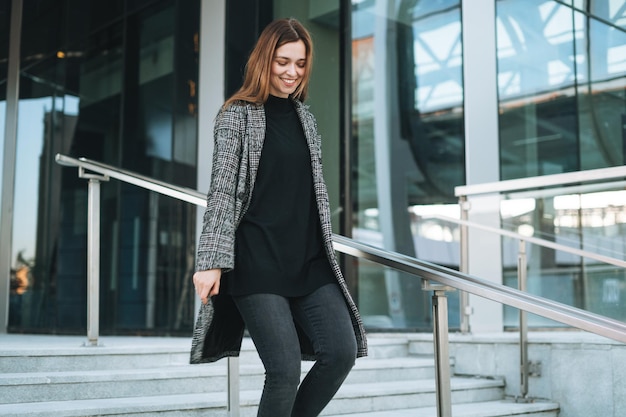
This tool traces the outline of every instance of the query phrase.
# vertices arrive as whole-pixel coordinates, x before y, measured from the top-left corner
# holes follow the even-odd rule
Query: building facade
[[[86,325],[87,184],[73,171],[54,162],[56,153],[93,159],[174,184],[206,192],[210,175],[213,118],[224,99],[240,85],[247,55],[263,27],[276,17],[296,17],[310,29],[316,48],[308,103],[318,120],[336,233],[455,269],[460,267],[458,226],[433,215],[460,216],[454,187],[624,165],[626,150],[626,4],[620,0],[315,0],[122,0],[108,1],[46,0],[0,0],[0,126],[2,134],[2,216],[0,226],[0,331],[23,332],[84,333]],[[111,334],[189,334],[195,310],[191,278],[200,215],[195,206],[112,180],[102,185],[101,272],[101,332]],[[471,220],[622,259],[625,251],[626,195],[624,184],[612,183],[596,189],[563,189],[545,193],[489,196],[472,200]],[[529,250],[529,292],[626,321],[626,278],[622,270],[556,251],[534,247]],[[431,330],[431,306],[419,279],[353,259],[343,259],[344,270],[368,329]],[[471,240],[468,272],[497,282],[516,286],[515,242],[492,235]],[[517,311],[472,297],[471,328],[475,331],[500,331],[517,326]],[[452,294],[450,326],[460,326],[458,294]],[[537,329],[559,325],[532,317],[529,324]]]

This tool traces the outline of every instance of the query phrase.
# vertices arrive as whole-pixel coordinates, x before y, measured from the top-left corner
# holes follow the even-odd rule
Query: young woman
[[[266,370],[266,378],[257,416],[288,417],[317,416],[333,397],[354,364],[355,358],[367,354],[366,340],[360,317],[342,275],[332,247],[329,200],[322,173],[320,139],[315,119],[303,102],[307,96],[312,63],[312,40],[306,29],[296,19],[280,19],[269,24],[261,34],[248,60],[243,87],[225,102],[217,117],[214,131],[215,143],[211,183],[198,250],[194,286],[203,303],[193,339],[191,363],[210,362],[226,356],[239,355],[244,327],[248,330]],[[300,384],[301,359],[315,360],[315,364]]]

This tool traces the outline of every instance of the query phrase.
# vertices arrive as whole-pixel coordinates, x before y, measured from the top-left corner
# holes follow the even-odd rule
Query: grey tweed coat
[[[235,267],[234,251],[235,231],[249,206],[262,151],[266,127],[264,106],[240,102],[221,110],[217,116],[214,131],[215,142],[211,183],[197,252],[196,267],[197,271],[219,268],[226,272]],[[244,329],[244,323],[231,297],[225,293],[212,297],[206,305],[202,305],[193,334],[190,363],[212,362],[227,356],[239,356]],[[359,313],[346,285],[333,249],[329,197],[322,173],[321,140],[314,116],[302,102],[293,100],[310,150],[314,187],[320,219],[325,250],[350,312],[357,343],[357,358],[367,355],[367,341]],[[302,331],[298,328],[303,359],[315,359],[311,343]]]

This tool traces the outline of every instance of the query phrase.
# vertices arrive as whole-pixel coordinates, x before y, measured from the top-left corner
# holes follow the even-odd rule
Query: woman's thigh
[[[289,299],[275,294],[254,294],[245,296],[233,297],[267,372],[289,373],[291,378],[295,378],[300,372],[301,355],[299,341],[292,316]]]
[[[356,340],[348,308],[343,295],[337,284],[328,284],[306,296],[297,298],[292,300],[292,313],[295,320],[302,328],[311,341],[318,359],[328,355],[335,356],[335,359],[354,360],[356,356]]]

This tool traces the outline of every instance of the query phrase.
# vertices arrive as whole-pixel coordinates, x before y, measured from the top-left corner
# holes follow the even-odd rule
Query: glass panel
[[[501,179],[508,179],[622,165],[624,161],[623,129],[626,100],[626,33],[622,27],[624,10],[611,2],[592,2],[591,14],[582,13],[555,1],[536,0],[526,1],[497,1],[498,82],[500,105]],[[602,20],[596,18],[593,12],[600,12]]]
[[[359,274],[359,308],[365,327],[370,330],[409,329],[416,331],[431,331],[432,309],[430,301],[424,297],[425,292],[421,290],[421,279],[417,276],[397,271],[363,259],[352,258],[350,261],[358,264]],[[458,327],[458,320],[454,317],[459,317],[458,302],[449,300],[449,312],[450,326],[454,323]],[[413,316],[422,318],[421,323],[415,322],[406,322],[406,312],[409,305]],[[406,289],[411,289],[410,293],[406,294],[401,293]],[[447,293],[451,296],[455,293]],[[387,296],[379,296],[383,293]]]
[[[353,161],[353,187],[355,191],[355,219],[353,235],[356,239],[391,250],[458,269],[458,244],[451,238],[447,240],[422,223],[419,214],[436,205],[456,202],[453,187],[464,184],[463,93],[462,72],[461,13],[459,1],[422,2],[406,0],[397,2],[353,1],[352,21]],[[394,271],[373,269],[359,263],[359,300],[365,323],[373,327],[414,328],[430,328],[430,299],[421,289],[419,280]],[[451,314],[451,326],[458,326],[459,316]]]
[[[626,260],[626,243],[623,237],[626,230],[626,192],[622,188],[606,191],[575,193],[557,192],[558,195],[538,198],[513,198],[502,201],[501,212],[505,228],[525,235],[539,237],[571,248],[583,250],[620,260]],[[562,251],[542,248],[535,245],[527,244],[528,268],[528,292],[626,322],[626,271],[622,268]],[[508,238],[503,240],[504,281],[506,285],[517,287],[517,268],[518,242]],[[563,325],[530,314],[529,326],[558,327]],[[505,326],[517,327],[517,310],[506,307],[505,312]]]
[[[594,16],[604,20],[606,22],[626,30],[626,4],[621,0],[576,0],[575,4],[578,9],[587,10]]]
[[[603,1],[573,1],[573,8],[563,2],[540,0],[508,0],[497,2],[498,79],[500,110],[501,178],[506,179],[624,165],[625,161],[626,83],[626,34],[623,2]],[[543,192],[504,201],[501,208],[502,222],[505,228],[608,256],[622,258],[624,246],[621,231],[624,205],[622,193],[611,189],[559,195],[553,192],[548,196]],[[626,319],[623,313],[625,280],[624,272],[617,268],[550,249],[531,247],[529,251],[528,291],[559,301],[622,320]],[[517,286],[516,267],[517,243],[503,239],[504,282]],[[517,312],[505,308],[506,324],[515,328]],[[528,321],[534,326],[554,326],[558,324],[534,317]]]
[[[31,268],[29,288],[11,303],[10,328],[20,331],[42,329],[64,332],[84,331],[86,323],[87,180],[78,178],[76,169],[62,168],[53,161],[56,153],[90,158],[179,185],[194,188],[196,175],[197,42],[199,2],[163,0],[139,7],[140,2],[112,1],[104,11],[100,2],[24,1],[24,11],[13,246],[13,258]],[[189,332],[193,319],[193,294],[189,288],[195,236],[195,207],[112,180],[101,184],[101,331],[110,333],[137,332],[168,333]]]
[[[554,1],[533,0],[529,1],[498,1],[497,8],[498,87],[500,104],[501,179],[508,179],[579,170],[575,90],[573,86],[578,75],[575,61],[583,57],[575,41],[583,37],[583,32],[575,31],[572,9]]]
[[[584,62],[578,63],[578,71],[583,74],[578,90],[579,125],[581,169],[589,169],[623,165],[625,163],[626,147],[626,29],[618,28],[592,18],[581,19],[581,26],[584,30],[588,52]]]

